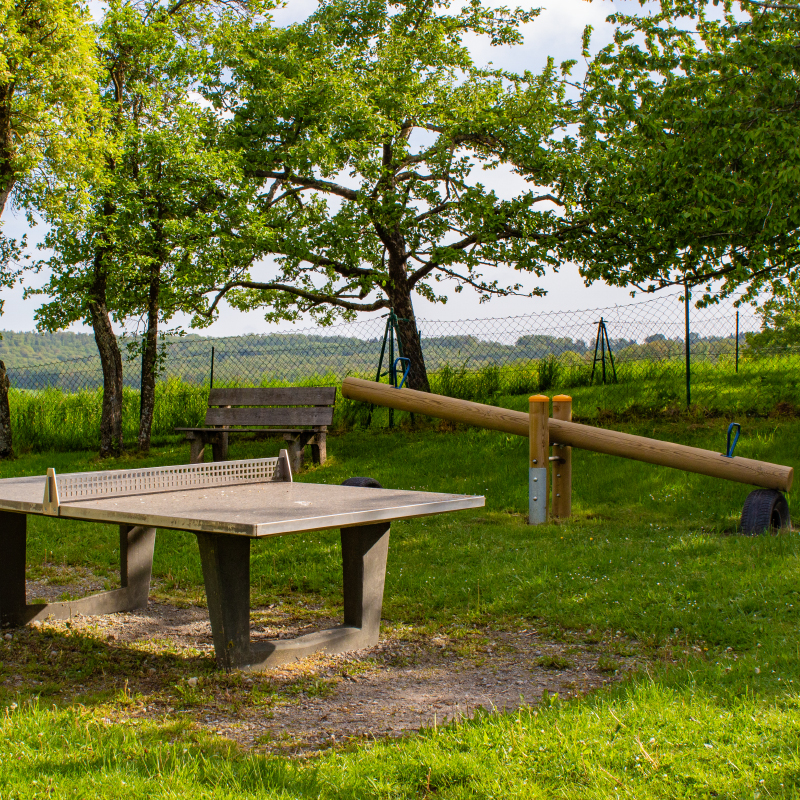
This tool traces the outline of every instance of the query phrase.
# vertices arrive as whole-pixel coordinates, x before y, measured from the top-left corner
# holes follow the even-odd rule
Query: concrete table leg
[[[242,536],[197,533],[217,665],[225,670],[246,665],[250,659],[250,539]]]
[[[343,584],[344,596],[344,624],[289,640],[272,640],[250,643],[249,550],[250,539],[243,537],[197,533],[199,543],[217,663],[223,669],[242,668],[248,670],[260,670],[291,662],[318,652],[333,654],[367,647],[378,643],[390,528],[389,522],[342,529]]]
[[[27,604],[25,586],[26,546],[26,515],[2,511],[0,515],[0,544],[3,556],[0,560],[0,623],[4,626],[20,626],[37,620],[56,619],[68,619],[77,615],[91,616],[133,610],[147,606],[156,529],[137,526],[120,526],[120,564],[121,588],[70,601],[41,604]]]
[[[373,525],[341,529],[343,568],[344,625],[359,629],[363,643],[361,647],[374,645],[378,642],[390,531],[389,523],[379,523]]]
[[[26,515],[1,511],[0,516],[0,546],[2,553],[0,560],[0,625],[4,626],[19,625],[24,614],[26,603],[25,578],[26,544]]]

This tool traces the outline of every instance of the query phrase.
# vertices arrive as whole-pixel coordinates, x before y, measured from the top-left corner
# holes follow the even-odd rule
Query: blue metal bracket
[[[727,431],[727,436],[726,451],[723,455],[731,459],[734,455],[734,451],[740,435],[741,429],[741,425],[735,421],[729,424]],[[731,441],[731,434],[734,427],[737,429],[732,444]]]
[[[396,388],[402,388],[407,378],[411,368],[410,359],[405,357],[398,357],[392,366],[391,373],[391,381],[393,385],[396,385]],[[406,362],[406,363],[402,378],[399,385],[397,385],[397,366],[398,362]]]

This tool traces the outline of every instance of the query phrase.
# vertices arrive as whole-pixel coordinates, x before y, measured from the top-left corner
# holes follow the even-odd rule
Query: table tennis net
[[[278,481],[292,481],[287,457],[270,458],[182,465],[127,470],[66,474],[57,475],[58,501],[62,503],[76,500],[114,496],[133,495],[209,487]]]

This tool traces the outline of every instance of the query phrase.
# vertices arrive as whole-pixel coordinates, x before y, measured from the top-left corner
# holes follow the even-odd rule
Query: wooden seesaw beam
[[[736,457],[730,458],[712,451],[557,419],[549,418],[550,442],[669,467],[788,493],[793,483],[793,468],[751,459]],[[346,398],[528,437],[530,416],[526,413],[404,388],[399,390],[388,385],[354,378],[346,378],[342,385],[342,395]]]

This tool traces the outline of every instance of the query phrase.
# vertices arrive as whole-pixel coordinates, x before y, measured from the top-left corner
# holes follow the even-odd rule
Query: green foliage
[[[40,198],[41,210],[50,227],[45,242],[54,254],[41,264],[53,273],[43,288],[29,290],[29,294],[52,297],[36,311],[38,327],[53,332],[79,320],[91,324],[90,304],[97,301],[97,275],[103,273],[106,309],[120,322],[143,318],[151,331],[180,311],[191,313],[204,305],[202,288],[217,281],[220,262],[215,248],[223,225],[230,223],[226,197],[239,176],[236,161],[218,147],[218,119],[213,110],[197,102],[190,93],[200,83],[213,79],[213,66],[207,54],[214,36],[231,24],[235,15],[207,0],[170,5],[152,0],[139,7],[124,1],[112,3],[97,31],[102,70],[94,90],[107,110],[102,169],[94,177],[85,194],[75,194],[68,183],[53,187]]]
[[[394,307],[405,353],[412,361],[411,381],[414,388],[427,388],[424,358],[417,345],[412,294],[443,302],[440,281],[475,290],[484,298],[515,293],[520,285],[503,285],[485,271],[502,263],[537,275],[558,262],[546,233],[560,224],[553,207],[555,189],[531,189],[503,200],[474,177],[479,170],[503,167],[530,177],[538,188],[555,184],[554,158],[547,145],[564,112],[564,77],[551,61],[541,73],[520,75],[474,64],[466,44],[472,36],[486,37],[494,45],[520,43],[520,27],[539,12],[485,7],[477,1],[453,12],[447,3],[418,0],[360,3],[349,0],[327,0],[304,22],[281,29],[263,25],[251,32],[231,62],[231,80],[214,101],[233,111],[229,145],[246,161],[246,173],[259,187],[260,228],[253,231],[255,254],[218,292],[212,307],[224,296],[237,308],[265,307],[267,319],[293,317],[307,310],[325,323],[340,314],[351,318],[354,311]],[[277,255],[277,273],[261,279],[254,265],[257,255]]]
[[[93,136],[91,128],[97,108],[93,104],[91,91],[96,69],[93,35],[88,7],[70,0],[35,0],[23,3],[3,0],[0,4],[0,30],[2,34],[0,53],[0,216],[12,191],[16,189],[18,201],[25,206],[29,200],[27,189],[43,176],[75,177],[93,160]]]
[[[93,336],[89,334],[67,332],[45,333],[2,331],[0,342],[0,358],[9,366],[17,367],[93,357],[97,357],[97,347]]]
[[[761,307],[762,323],[762,332],[747,334],[747,345],[754,353],[766,355],[778,352],[797,352],[800,348],[800,280],[788,280],[773,288],[773,295]]]
[[[538,362],[538,390],[542,392],[549,390],[561,384],[561,378],[562,366],[560,360],[553,355],[547,355]]]
[[[725,3],[721,20],[706,13],[708,2],[662,2],[660,12],[639,16],[615,13],[610,19],[617,24],[614,43],[603,49],[590,64],[582,105],[585,114],[580,134],[581,168],[574,173],[576,220],[590,231],[591,249],[581,253],[582,243],[573,253],[587,279],[653,288],[688,279],[691,285],[706,285],[705,303],[740,290],[749,300],[797,275],[799,206],[797,188],[800,165],[795,135],[800,119],[798,102],[800,7],[797,3],[740,2],[736,15],[732,3]]]

